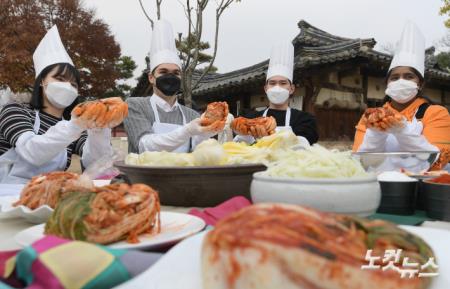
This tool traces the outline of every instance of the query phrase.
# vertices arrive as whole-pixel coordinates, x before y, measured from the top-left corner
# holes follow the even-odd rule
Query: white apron
[[[183,120],[183,125],[180,125],[168,123],[161,123],[160,120],[158,110],[155,102],[150,97],[150,103],[155,117],[155,121],[152,126],[153,130],[153,133],[158,134],[163,134],[168,133],[175,130],[180,127],[186,125],[186,119],[182,109],[179,107]],[[190,148],[190,141],[188,141],[183,144],[177,148],[172,151],[173,152],[181,153],[185,153],[189,152]]]
[[[53,171],[60,171],[64,170],[67,164],[67,150],[65,149],[57,155],[50,161],[40,166],[36,166],[31,164],[25,160],[16,152],[15,148],[12,148],[0,156],[0,183],[26,183],[34,176]],[[33,129],[35,134],[38,134],[40,125],[39,111],[35,110],[36,115]]]
[[[288,130],[292,131],[292,127],[290,125],[291,109],[289,106],[286,111],[285,122],[285,126],[277,126],[275,130],[277,132],[281,131],[282,130]],[[304,137],[300,136],[297,136],[299,143],[295,148],[305,148],[310,146],[310,144],[308,140]],[[266,117],[269,109],[268,107],[264,112],[262,117]]]

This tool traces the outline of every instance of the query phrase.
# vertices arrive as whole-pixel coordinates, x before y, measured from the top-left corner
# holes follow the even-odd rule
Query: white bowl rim
[[[253,174],[253,180],[268,182],[289,183],[307,183],[328,184],[343,183],[341,184],[350,183],[361,183],[374,182],[378,182],[377,177],[375,174],[368,173],[368,176],[355,177],[345,178],[309,178],[305,177],[301,178],[281,177],[275,177],[264,175],[267,171],[260,171],[262,172],[257,172]]]

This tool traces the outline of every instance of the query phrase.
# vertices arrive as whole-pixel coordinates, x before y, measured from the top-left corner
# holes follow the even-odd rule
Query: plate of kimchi
[[[160,204],[158,192],[148,185],[142,184],[130,184],[118,183],[99,187],[93,186],[80,186],[78,181],[74,184],[64,183],[65,190],[58,190],[58,194],[50,196],[57,199],[57,201],[46,201],[46,205],[54,205],[52,213],[45,224],[35,226],[18,233],[15,238],[18,244],[25,246],[29,245],[46,235],[52,235],[67,239],[76,240],[105,245],[121,249],[149,249],[171,244],[200,231],[205,227],[205,222],[200,218],[185,214],[160,211]],[[21,201],[27,199],[22,192]],[[36,202],[42,202],[42,197]]]
[[[136,240],[121,239],[108,244],[108,247],[118,249],[158,249],[167,247],[174,244],[183,239],[195,234],[204,229],[206,223],[201,219],[191,215],[181,213],[169,212],[160,212],[161,225],[160,232],[145,232],[137,236]],[[19,232],[15,237],[15,241],[20,245],[24,247],[30,245],[45,236],[45,224],[39,224]]]
[[[100,180],[101,181],[84,179],[76,173],[55,171],[33,177],[26,185],[13,185],[7,184],[2,186],[9,192],[0,196],[0,218],[22,218],[32,223],[45,223],[52,214],[57,203],[65,196],[73,191],[80,192],[86,192],[98,186],[108,185],[110,181]]]
[[[437,289],[450,288],[450,253],[448,249],[449,231],[430,228],[407,226],[400,226],[380,220],[370,220],[352,216],[322,212],[304,207],[281,204],[271,204],[267,203],[247,207],[226,217],[217,223],[214,229],[198,234],[179,243],[170,250],[152,266],[136,277],[116,287],[118,289],[146,288],[151,289],[238,288],[288,288],[367,289],[387,288],[406,289]]]

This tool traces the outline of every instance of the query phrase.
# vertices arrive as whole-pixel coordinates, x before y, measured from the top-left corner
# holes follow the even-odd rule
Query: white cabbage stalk
[[[300,143],[299,140],[295,134],[289,129],[282,129],[282,130],[276,133],[269,136],[266,136],[258,140],[256,144],[254,145],[257,147],[268,147],[268,148],[276,150],[281,149],[288,149],[297,145]]]
[[[134,153],[131,153],[127,155],[125,159],[125,164],[132,165],[139,165],[139,155]]]
[[[329,150],[317,144],[304,150],[297,151],[289,150],[281,152],[277,155],[277,161],[273,162],[265,173],[267,176],[281,177],[300,178],[304,177],[309,178],[343,178],[367,176],[368,175],[365,171],[360,162],[353,158],[350,151],[345,152],[341,152],[334,150]]]
[[[208,139],[199,144],[192,153],[194,160],[195,165],[200,166],[213,166],[222,165],[226,163],[227,156],[222,146],[218,142],[217,140],[213,139]]]

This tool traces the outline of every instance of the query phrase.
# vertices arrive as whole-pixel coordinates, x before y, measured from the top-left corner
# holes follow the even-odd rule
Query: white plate
[[[107,247],[119,249],[154,249],[173,244],[180,240],[192,235],[202,230],[205,226],[205,222],[198,217],[186,214],[171,212],[161,212],[161,233],[157,234],[157,235],[143,234],[139,236],[140,243],[132,244],[122,241],[111,244]],[[44,237],[44,224],[31,227],[20,232],[14,237],[15,241],[20,245],[25,247]]]
[[[17,196],[4,196],[0,198],[0,219],[7,218],[23,218],[31,223],[37,223],[37,224],[45,222],[50,216],[53,212],[52,208],[46,205],[45,206],[41,206],[33,210],[23,205],[15,207],[11,205],[20,198]]]
[[[15,207],[11,205],[18,200],[24,185],[4,184],[0,184],[0,219],[15,218],[24,218],[27,222],[38,224],[46,222],[53,212],[53,209],[47,205],[41,206],[33,210],[23,205]],[[110,180],[93,180],[94,186],[102,186],[110,184]]]
[[[198,234],[179,243],[167,253],[154,265],[135,278],[114,288],[118,289],[132,289],[136,288],[157,289],[198,289],[202,288],[201,273],[201,247],[206,232]],[[432,248],[437,258],[439,269],[439,276],[434,279],[430,289],[439,289],[450,288],[450,252],[447,247],[450,241],[450,231],[437,229],[407,226],[401,226],[402,228],[419,236],[425,240]]]

